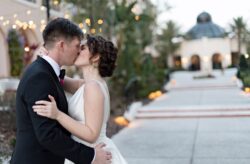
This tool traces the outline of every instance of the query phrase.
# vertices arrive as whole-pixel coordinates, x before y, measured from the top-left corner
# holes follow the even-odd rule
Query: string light
[[[29,52],[30,50],[31,49],[27,46],[24,48],[25,52]]]
[[[66,14],[65,13],[64,18],[69,19],[70,17],[70,15],[69,14]]]
[[[26,12],[29,16],[31,13],[31,11],[29,10]]]
[[[89,27],[91,25],[91,21],[88,17],[85,21],[85,22]]]
[[[23,30],[26,30],[28,27],[28,25],[25,21],[22,26]]]
[[[99,19],[98,22],[99,25],[103,24],[103,20],[101,19]]]
[[[40,24],[45,24],[47,22],[44,20],[39,21],[42,23]]]
[[[139,21],[140,17],[141,16],[136,15],[135,18],[136,21]]]
[[[41,32],[45,29],[46,25],[42,24],[44,25],[41,25],[40,29],[40,33]]]
[[[86,29],[82,29],[82,31],[85,35],[87,32],[87,30]]]
[[[84,27],[83,23],[79,23],[79,27],[82,29]]]
[[[14,24],[13,26],[12,24],[12,28],[15,29],[18,27]]]
[[[40,9],[41,11],[45,11],[46,8],[43,6],[41,6]]]
[[[58,5],[59,3],[59,1],[58,0],[54,0],[53,3],[54,5]]]
[[[45,19],[41,19],[40,22],[36,20],[32,20],[32,19],[26,21],[22,20],[19,19],[22,18],[27,18],[33,14],[33,9],[31,9],[25,10],[16,12],[11,14],[5,15],[0,15],[0,21],[3,21],[0,23],[4,26],[8,26],[13,29],[20,29],[18,28],[25,30],[30,29],[34,29],[38,27],[41,32],[45,29],[46,25],[46,21]],[[90,27],[92,23],[90,18],[86,18],[85,21],[78,24],[82,31],[82,32],[86,34],[88,31],[93,34],[97,33],[95,32],[100,32],[100,34],[103,30],[101,27],[97,28],[98,29],[85,27],[87,25],[88,26]],[[100,18],[97,21],[98,24],[101,25],[104,23],[104,20]],[[45,6],[41,6],[37,8],[44,12],[46,9],[46,7]],[[65,18],[69,19],[72,16],[68,13],[63,13],[65,14],[64,17]],[[53,5],[58,5],[59,3],[59,1],[58,0],[54,0],[52,1]],[[34,9],[34,10],[38,10],[36,9]],[[37,23],[39,24],[34,24]]]
[[[17,20],[16,19],[15,24],[18,25],[20,27],[22,27],[23,23],[21,21]]]
[[[29,26],[30,29],[35,29],[36,27],[36,25],[34,24],[32,24],[30,25]]]
[[[35,24],[34,23],[31,19],[29,22],[29,25]]]
[[[97,33],[96,32],[96,29],[93,28],[89,31],[93,34]]]

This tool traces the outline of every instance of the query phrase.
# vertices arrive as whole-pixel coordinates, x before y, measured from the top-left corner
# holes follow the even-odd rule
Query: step
[[[209,118],[228,117],[250,117],[250,109],[243,109],[239,110],[231,109],[232,110],[229,109],[225,110],[186,110],[172,111],[174,110],[166,111],[159,111],[159,110],[154,112],[150,111],[138,111],[137,115],[136,116],[137,119],[164,118]]]
[[[157,106],[151,105],[145,106],[139,109],[138,108],[138,112],[193,112],[198,111],[196,112],[209,111],[228,111],[237,110],[235,111],[244,110],[250,110],[250,103],[248,104],[234,104],[236,105],[231,104],[211,105],[198,105],[180,106]]]
[[[194,84],[196,85],[182,85],[170,86],[166,87],[170,90],[186,90],[199,89],[197,90],[202,89],[212,89],[210,88],[215,89],[221,89],[234,88],[238,86],[235,84],[230,84],[224,85],[226,84],[218,85],[200,85]]]

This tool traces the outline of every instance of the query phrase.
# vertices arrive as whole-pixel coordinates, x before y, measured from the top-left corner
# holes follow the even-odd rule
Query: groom
[[[103,150],[104,144],[98,144],[95,148],[91,148],[76,142],[70,138],[70,133],[55,121],[38,115],[33,111],[32,107],[37,100],[49,100],[48,95],[54,96],[58,107],[60,109],[66,114],[68,111],[68,104],[62,87],[59,81],[60,67],[63,65],[69,66],[73,64],[80,51],[80,40],[84,37],[79,27],[66,19],[62,18],[58,18],[51,21],[46,27],[43,33],[43,37],[46,49],[48,50],[48,55],[39,58],[31,64],[24,74],[17,89],[16,100],[17,130],[16,143],[10,164],[63,164],[65,157],[77,164],[111,164],[111,153]]]

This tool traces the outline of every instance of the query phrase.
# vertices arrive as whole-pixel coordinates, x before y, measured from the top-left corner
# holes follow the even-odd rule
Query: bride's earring
[[[96,63],[94,63],[92,64],[94,68],[98,68],[98,64]]]

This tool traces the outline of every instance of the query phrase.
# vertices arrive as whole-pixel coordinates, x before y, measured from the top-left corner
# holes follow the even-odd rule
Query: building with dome
[[[237,63],[237,39],[235,36],[231,37],[228,36],[223,28],[213,22],[210,14],[206,12],[203,12],[198,15],[197,19],[197,23],[186,33],[180,43],[180,47],[173,56],[169,57],[169,65],[175,68],[183,68],[187,70],[198,71],[209,73],[214,69],[218,69],[225,68],[229,66],[236,65]],[[241,51],[242,53],[246,53],[246,45],[243,44]]]

